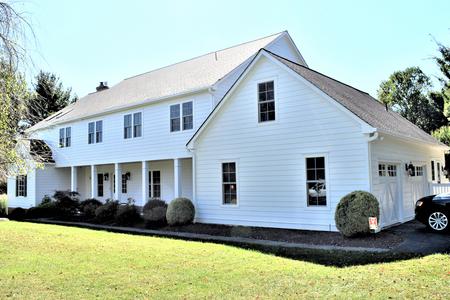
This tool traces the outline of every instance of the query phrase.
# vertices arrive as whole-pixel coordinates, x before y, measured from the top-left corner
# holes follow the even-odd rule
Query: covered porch
[[[178,158],[172,159],[132,162],[117,163],[82,166],[71,166],[70,170],[71,184],[70,189],[79,193],[81,201],[90,198],[94,198],[104,202],[109,199],[113,200],[117,200],[122,203],[132,200],[137,206],[143,206],[149,199],[156,198],[169,202],[173,199],[179,197],[193,198],[193,177],[192,158]]]

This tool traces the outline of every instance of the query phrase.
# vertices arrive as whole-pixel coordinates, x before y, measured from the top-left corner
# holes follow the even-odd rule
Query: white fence
[[[430,194],[432,195],[444,193],[450,193],[450,183],[445,183],[441,184],[435,183],[430,183]]]

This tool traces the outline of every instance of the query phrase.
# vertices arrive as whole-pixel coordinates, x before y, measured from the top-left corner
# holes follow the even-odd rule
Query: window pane
[[[188,130],[193,128],[193,117],[191,116],[185,116],[187,117],[183,117],[183,130]]]
[[[103,178],[104,180],[103,174],[99,173],[98,175],[97,173],[97,183],[98,193],[98,197],[103,197],[104,193],[103,186]]]
[[[94,122],[90,122],[88,125],[88,133],[94,133],[95,124]]]
[[[236,204],[237,202],[237,196],[236,173],[236,165],[233,161],[233,163],[222,163],[222,173],[223,195],[223,204]]]
[[[180,129],[180,118],[175,118],[177,119],[171,119],[171,130],[172,132],[177,131],[181,130]]]
[[[130,127],[131,125],[131,120],[132,118],[131,114],[127,114],[129,115],[125,115],[124,118],[124,127]]]
[[[142,113],[140,112],[138,113],[134,113],[134,120],[133,118],[134,125],[141,125],[142,123]]]
[[[126,174],[122,174],[122,193],[127,193],[127,183]]]
[[[311,157],[306,159],[306,176],[307,202],[308,206],[315,206],[326,205],[326,185],[325,176],[326,178],[325,169],[325,157]]]
[[[65,132],[64,128],[61,128],[59,132],[59,147],[64,147],[65,136]]]
[[[179,118],[180,116],[180,106],[181,105],[178,104],[170,106],[170,115],[171,119],[175,118]]]
[[[183,116],[193,115],[191,114],[193,114],[192,109],[192,102],[187,102],[182,104],[183,108]]]

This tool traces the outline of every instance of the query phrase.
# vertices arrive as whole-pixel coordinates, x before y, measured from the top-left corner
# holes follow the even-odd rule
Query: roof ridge
[[[371,95],[367,92],[361,90],[343,82],[336,79],[320,72],[311,68],[301,65],[297,63],[279,55],[272,52],[264,48],[264,50],[272,55],[273,55],[289,62],[298,66],[306,69],[316,73],[320,75],[330,79],[344,85],[357,91],[368,95],[370,96]],[[379,102],[378,100],[374,99],[375,101]]]
[[[145,72],[125,78],[122,81],[130,79],[139,76],[157,71],[166,68],[193,60],[216,53],[248,44],[261,40],[274,36],[279,35],[285,32],[288,32],[285,30],[280,32],[266,36],[249,41],[241,43],[235,45],[220,49],[220,50],[211,51],[205,54],[199,55],[189,59],[187,59],[174,63],[164,66]]]

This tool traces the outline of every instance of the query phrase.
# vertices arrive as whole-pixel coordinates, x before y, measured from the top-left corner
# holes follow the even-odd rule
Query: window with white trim
[[[142,112],[138,112],[136,113],[124,115],[124,139],[137,138],[142,136]]]
[[[308,206],[326,206],[327,204],[326,186],[325,165],[325,157],[321,156],[316,157],[306,157],[306,184],[307,192]]]
[[[397,166],[395,165],[388,165],[387,167],[388,171],[387,173],[389,177],[396,177],[397,175]]]
[[[103,139],[103,122],[101,121],[96,121],[96,130],[95,128],[96,136],[96,143],[101,143]]]
[[[130,114],[124,116],[124,139],[128,139],[132,137],[132,115]]]
[[[378,167],[378,173],[380,177],[386,176],[387,172],[386,174],[386,165],[384,164],[379,164]]]
[[[140,112],[138,112],[133,114],[133,136],[134,138],[143,136],[142,135],[142,113]]]
[[[236,162],[226,162],[222,164],[222,181],[223,205],[237,205],[237,185]]]
[[[275,104],[274,85],[274,81],[267,81],[269,82],[258,83],[258,104],[259,122],[275,121]]]
[[[170,106],[170,131],[175,132],[193,129],[193,101],[188,101],[190,102],[185,102],[181,104],[174,104]]]
[[[16,197],[27,197],[27,176],[25,175],[20,175],[16,177]]]
[[[415,169],[415,175],[418,176],[422,176],[424,175],[424,171],[423,166],[416,166]]]
[[[66,147],[70,147],[71,145],[71,127],[67,127],[65,128],[60,128],[59,133],[59,147],[63,148]]]
[[[378,175],[381,177],[396,177],[397,175],[397,166],[398,165],[381,163],[381,164],[378,165]]]
[[[98,173],[97,176],[97,191],[98,197],[103,197],[104,195],[104,174],[102,173]]]
[[[121,187],[122,193],[127,193],[127,176],[126,174],[122,174],[122,178]]]
[[[161,172],[159,171],[149,171],[149,197],[152,198],[156,198],[160,199],[161,197]]]

